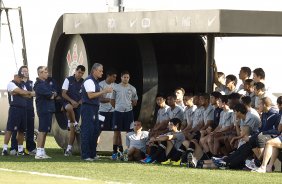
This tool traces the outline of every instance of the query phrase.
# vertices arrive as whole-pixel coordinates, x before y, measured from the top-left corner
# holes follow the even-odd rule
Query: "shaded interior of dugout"
[[[117,83],[120,83],[120,73],[125,70],[129,71],[131,75],[130,84],[136,87],[139,99],[138,104],[134,111],[135,118],[143,121],[145,127],[150,127],[154,116],[155,98],[156,94],[160,92],[166,94],[173,92],[176,87],[182,87],[188,92],[196,93],[205,91],[205,62],[206,54],[203,40],[199,35],[187,34],[86,34],[79,35],[80,39],[73,35],[62,35],[57,43],[54,58],[52,69],[53,76],[58,82],[60,86],[67,75],[68,66],[66,61],[67,52],[73,48],[73,42],[82,42],[82,44],[77,44],[85,53],[87,61],[87,67],[89,72],[94,62],[98,62],[104,65],[104,72],[103,79],[108,68],[115,68],[118,72]]]

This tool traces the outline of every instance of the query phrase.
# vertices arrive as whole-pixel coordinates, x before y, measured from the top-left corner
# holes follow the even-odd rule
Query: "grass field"
[[[52,137],[48,137],[46,146],[48,155],[52,156],[52,159],[46,160],[36,160],[31,156],[18,157],[14,156],[0,157],[0,184],[34,183],[39,184],[47,184],[61,183],[59,184],[90,183],[281,183],[282,176],[281,173],[262,174],[243,171],[217,170],[195,169],[190,169],[170,166],[152,165],[145,165],[137,163],[114,161],[110,160],[108,156],[102,156],[100,161],[90,162],[81,161],[79,156],[65,157],[63,155],[63,151],[56,146]],[[0,135],[0,142],[2,147],[3,141],[3,135]]]

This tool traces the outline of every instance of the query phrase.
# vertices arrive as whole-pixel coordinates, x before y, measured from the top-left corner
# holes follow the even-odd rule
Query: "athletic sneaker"
[[[95,160],[91,158],[82,159],[85,161],[90,161],[91,162]]]
[[[171,161],[171,165],[176,166],[180,166],[181,164],[181,159],[177,160],[179,161]]]
[[[93,159],[93,161],[101,160],[99,156],[97,154]]]
[[[14,156],[17,155],[17,151],[14,149],[12,150],[10,150],[10,155]]]
[[[37,151],[37,149],[35,149],[31,151],[30,150],[29,155],[35,156]]]
[[[221,159],[219,160],[213,160],[213,163],[220,169],[226,169],[227,165],[226,162],[225,162]]]
[[[224,158],[218,157],[212,157],[212,161],[221,160]]]
[[[64,154],[64,156],[71,156],[72,154],[71,150],[66,150]]]
[[[79,124],[78,124],[74,126],[75,132],[78,134],[80,134],[80,130],[81,132]]]
[[[122,161],[124,161],[124,156],[122,152],[118,152],[117,155],[118,159]]]
[[[128,153],[127,149],[126,149],[123,154],[123,161],[128,161]]]
[[[141,163],[145,163],[145,159],[146,161],[147,157],[150,157],[148,156],[146,157],[145,158],[140,160]]]
[[[113,153],[111,157],[112,160],[117,160],[118,156],[118,154],[117,153]]]
[[[255,163],[254,159],[251,160],[246,160],[245,162],[245,166],[250,169],[253,170],[259,169],[258,168]]]
[[[187,167],[190,168],[195,168],[196,167],[196,163],[195,165],[194,160],[192,152],[189,152],[187,155]]]
[[[144,158],[146,159],[140,160],[142,163],[153,163],[154,162],[154,163],[156,162],[152,160],[152,159],[149,155],[148,157]]]
[[[163,165],[170,165],[171,163],[171,159],[169,159],[163,162],[160,163]]]
[[[9,155],[7,150],[3,150],[2,152],[2,156],[8,156]]]
[[[35,158],[36,159],[50,159],[51,157],[46,154],[42,154],[38,155],[36,153]]]
[[[204,162],[203,160],[198,160],[196,168],[203,168]]]
[[[20,151],[22,152],[18,152],[17,155],[18,156],[24,156],[25,155],[24,151]]]
[[[43,156],[45,159],[49,159],[53,157],[48,156],[45,152]]]

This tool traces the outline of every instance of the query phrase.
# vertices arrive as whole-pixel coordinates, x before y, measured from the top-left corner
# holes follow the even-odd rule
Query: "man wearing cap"
[[[2,156],[7,156],[8,154],[8,144],[11,137],[13,131],[17,131],[18,151],[18,155],[24,155],[23,146],[24,137],[24,133],[26,129],[26,116],[27,116],[26,112],[27,104],[26,97],[30,98],[35,95],[34,94],[34,93],[26,90],[25,86],[21,83],[23,76],[21,73],[14,75],[14,80],[8,83],[7,87],[9,104],[11,104],[10,105],[6,130],[4,139],[4,143],[2,152]]]

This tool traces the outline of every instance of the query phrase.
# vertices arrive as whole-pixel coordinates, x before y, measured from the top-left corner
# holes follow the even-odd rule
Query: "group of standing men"
[[[120,85],[115,83],[117,72],[114,70],[108,70],[106,79],[99,83],[99,79],[103,76],[103,66],[97,62],[92,66],[90,74],[84,81],[83,77],[85,71],[85,67],[81,65],[77,66],[75,74],[66,78],[62,86],[62,94],[52,78],[48,76],[48,68],[43,66],[37,68],[38,77],[34,85],[29,79],[28,70],[27,66],[23,66],[19,69],[18,73],[14,75],[14,79],[8,85],[9,101],[10,105],[6,131],[2,153],[3,156],[9,155],[8,150],[8,145],[10,138],[12,141],[10,155],[22,155],[26,154],[35,155],[35,159],[46,159],[51,158],[46,153],[44,148],[47,134],[51,130],[52,118],[55,108],[55,100],[59,100],[68,120],[69,140],[68,145],[65,152],[65,156],[70,156],[72,152],[72,146],[74,142],[76,133],[80,133],[81,137],[81,159],[88,161],[92,161],[96,159],[96,149],[98,139],[102,130],[114,130],[113,147],[113,160],[117,157],[117,149],[123,153],[120,131],[128,131],[132,128],[130,126],[134,121],[133,108],[136,104],[138,99],[135,87],[129,84],[130,75],[128,71],[122,72]],[[33,97],[36,97],[36,105],[39,122],[37,142],[37,148],[33,138],[34,134],[34,120]],[[24,132],[26,133],[26,149],[23,148]],[[78,123],[81,115],[81,128]]]

